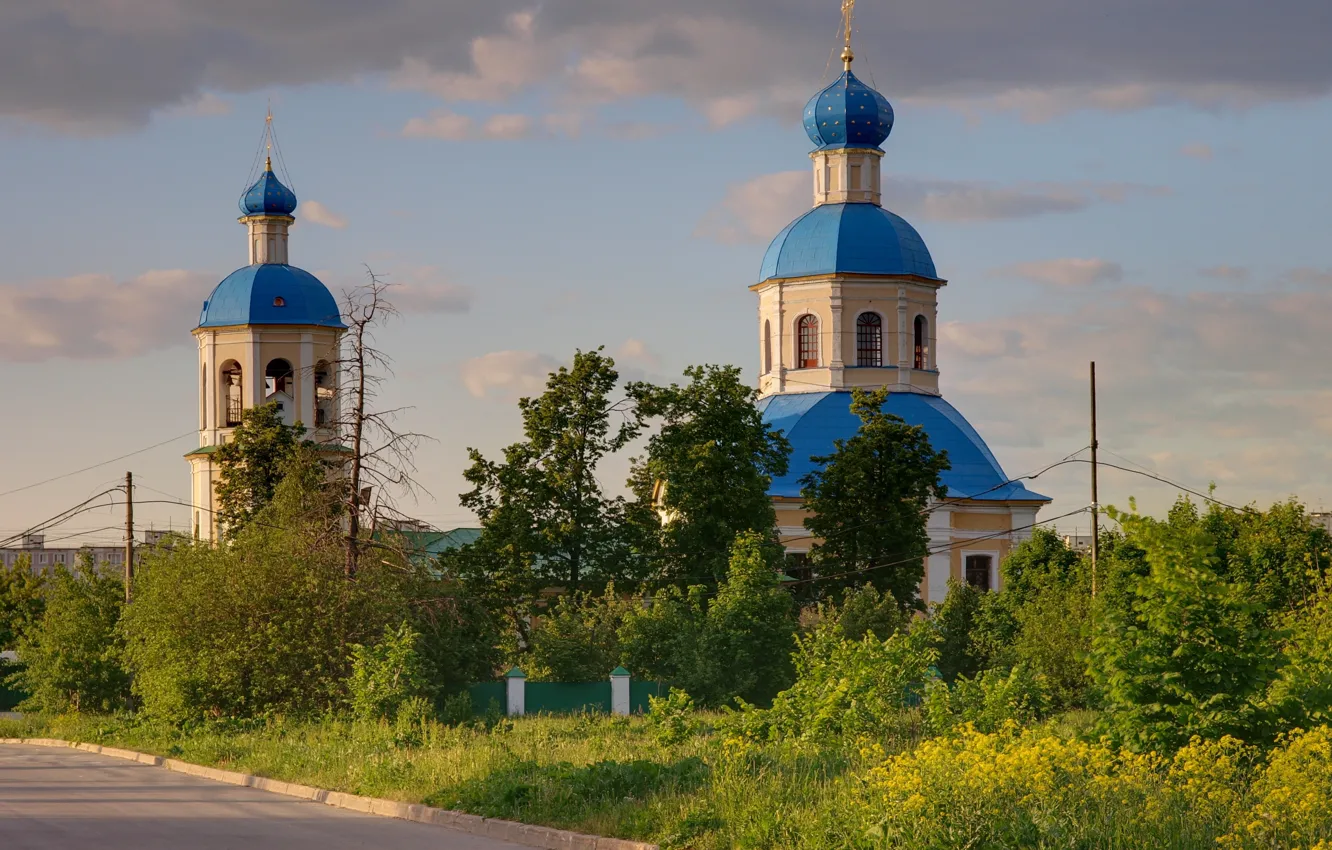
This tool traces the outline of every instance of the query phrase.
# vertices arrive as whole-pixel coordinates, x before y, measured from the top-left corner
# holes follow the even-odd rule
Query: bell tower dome
[[[327,288],[313,274],[289,264],[289,232],[298,203],[295,193],[273,172],[272,114],[267,117],[265,141],[270,151],[261,174],[240,198],[241,223],[247,227],[249,264],[228,275],[205,300],[194,332],[199,357],[199,447],[186,455],[192,470],[193,525],[196,538],[214,541],[219,535],[216,514],[215,492],[218,476],[213,454],[230,440],[246,409],[273,403],[284,423],[304,425],[307,437],[326,445],[337,445],[338,368],[341,340],[346,330],[338,304]]]

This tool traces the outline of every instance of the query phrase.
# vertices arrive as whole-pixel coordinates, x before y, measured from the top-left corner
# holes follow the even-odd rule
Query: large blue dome
[[[838,273],[881,275],[916,275],[937,280],[937,274],[931,255],[917,231],[901,217],[873,203],[821,204],[798,218],[779,233],[767,250],[759,278],[760,282],[775,278],[790,278]]]
[[[293,191],[280,182],[272,170],[271,160],[260,177],[242,196],[239,203],[242,213],[246,215],[277,215],[290,216],[297,207],[298,201]]]
[[[316,277],[301,269],[281,264],[255,264],[238,269],[222,281],[203,304],[198,327],[218,327],[242,325],[301,325],[343,328],[339,307],[331,293]]]
[[[809,138],[821,149],[850,148],[877,148],[889,137],[894,123],[894,112],[890,102],[881,94],[861,81],[848,69],[838,80],[814,96],[806,105],[803,123]]]
[[[883,410],[900,417],[909,424],[923,427],[934,449],[946,451],[952,468],[941,476],[949,499],[971,498],[981,501],[1026,501],[1049,502],[1049,498],[1028,489],[1020,483],[1008,483],[1008,477],[980,436],[958,411],[941,397],[905,392],[889,394]],[[850,411],[851,392],[815,392],[772,395],[760,400],[758,406],[766,424],[783,432],[793,448],[787,475],[773,480],[769,488],[769,496],[798,498],[801,494],[800,479],[818,466],[811,458],[833,454],[835,440],[851,438],[859,431],[860,419]]]

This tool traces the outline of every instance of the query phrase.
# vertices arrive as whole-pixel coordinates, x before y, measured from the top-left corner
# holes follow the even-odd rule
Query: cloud
[[[101,273],[35,281],[19,285],[0,285],[0,326],[6,329],[0,336],[0,361],[41,361],[58,358],[80,359],[132,357],[153,350],[192,343],[188,332],[197,321],[200,308],[217,278],[183,270],[158,270],[121,281]]]
[[[1219,280],[1224,280],[1240,282],[1247,282],[1251,276],[1249,269],[1242,267],[1223,265],[1202,268],[1199,273],[1203,276]]]
[[[631,338],[624,341],[614,352],[616,359],[634,361],[652,368],[658,368],[660,364],[660,357],[650,349],[646,343],[638,339]]]
[[[452,141],[460,141],[470,138],[474,132],[476,122],[471,117],[444,110],[436,110],[426,117],[412,117],[402,129],[402,136],[409,138],[422,138]]]
[[[1040,468],[1087,443],[1087,363],[1097,360],[1101,448],[1150,466],[1161,474],[1203,491],[1213,479],[1222,486],[1217,496],[1233,503],[1269,503],[1293,493],[1315,502],[1332,495],[1332,391],[1324,391],[1323,367],[1332,354],[1332,287],[1283,291],[1242,289],[1165,292],[1145,287],[1122,286],[1103,289],[1094,302],[1055,290],[1040,310],[941,324],[938,354],[945,394],[985,436],[1013,476]],[[1143,498],[1146,510],[1160,511],[1175,497],[1172,489],[1131,474],[1108,470],[1102,477],[1103,501],[1125,507],[1129,494]],[[1086,502],[1085,468],[1069,467],[1046,474],[1033,487],[1060,498],[1066,509]],[[1112,464],[1129,465],[1103,454]]]
[[[751,0],[680,0],[665,7],[655,0],[386,0],[374,4],[287,0],[260,13],[228,0],[11,0],[0,6],[0,114],[68,131],[101,132],[143,125],[154,113],[214,92],[221,96],[277,87],[367,79],[429,93],[446,102],[504,100],[532,93],[582,105],[658,95],[689,102],[716,127],[757,114],[788,113],[812,92],[830,51],[836,12],[821,4]],[[891,98],[961,109],[1016,111],[1033,121],[1080,109],[1125,110],[1157,106],[1240,107],[1276,100],[1321,97],[1332,90],[1332,54],[1325,50],[1326,0],[1280,0],[1278,13],[1268,4],[1176,0],[1166,12],[1145,0],[1090,4],[1048,0],[941,3],[936,0],[904,0],[893,5],[865,4],[858,17],[858,69],[883,82]],[[937,62],[939,45],[949,45],[949,62]],[[1142,20],[1152,19],[1152,38],[1142,38]]]
[[[474,291],[469,287],[444,280],[436,267],[425,266],[408,270],[388,278],[391,285],[389,298],[398,310],[405,315],[420,313],[466,313],[470,311],[474,300]]]
[[[535,395],[542,391],[550,373],[559,368],[559,362],[548,356],[534,352],[509,350],[491,353],[465,361],[459,369],[464,385],[473,397],[484,398],[493,394],[503,398],[515,398]]]
[[[1104,283],[1122,281],[1124,276],[1123,268],[1119,263],[1096,258],[1063,258],[1049,260],[1018,263],[990,271],[992,276],[1015,277],[1042,284],[1066,287],[1081,287]]]
[[[1129,183],[1032,183],[1005,185],[986,182],[925,179],[891,175],[885,178],[883,188],[884,206],[913,220],[950,222],[975,222],[1020,219],[1050,214],[1077,213],[1099,203],[1122,203],[1133,197],[1153,197],[1169,193],[1167,188]],[[696,227],[694,235],[728,243],[765,242],[813,204],[812,181],[809,171],[790,171],[766,175],[729,186],[721,202],[705,214]]]
[[[1282,278],[1291,283],[1307,286],[1332,286],[1332,269],[1320,269],[1304,267],[1290,270]]]
[[[1184,145],[1180,150],[1181,154],[1187,157],[1206,161],[1210,161],[1214,156],[1214,150],[1210,145],[1203,143],[1194,143]]]
[[[229,115],[233,110],[233,104],[211,92],[204,92],[192,97],[185,102],[165,110],[172,114],[196,117],[207,117]]]
[[[533,121],[529,116],[518,114],[502,114],[490,117],[484,124],[483,132],[486,137],[494,139],[515,140],[529,137],[533,131]]]
[[[315,224],[335,229],[345,229],[348,225],[348,220],[343,216],[334,212],[322,203],[312,200],[305,200],[300,203],[300,220],[308,221]]]

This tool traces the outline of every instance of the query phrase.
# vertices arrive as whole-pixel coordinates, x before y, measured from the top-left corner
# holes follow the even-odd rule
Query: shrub
[[[408,701],[420,699],[428,690],[423,661],[418,651],[420,635],[404,622],[396,629],[386,628],[380,641],[372,645],[356,644],[352,646],[351,673],[348,685],[348,696],[351,709],[358,716],[365,719],[393,718]]]
[[[585,682],[604,680],[621,662],[621,647],[618,633],[630,603],[620,599],[612,583],[600,597],[589,593],[570,594],[560,598],[542,614],[531,630],[529,655],[519,662],[532,681]]]
[[[1108,728],[1138,747],[1171,748],[1195,735],[1213,739],[1229,734],[1241,738],[1252,734],[1262,720],[1262,697],[1276,670],[1277,635],[1266,624],[1266,612],[1245,584],[1225,581],[1217,571],[1217,544],[1208,532],[1194,523],[1178,526],[1111,511],[1131,540],[1145,551],[1150,573],[1134,582],[1123,607],[1101,600],[1092,646],[1092,671],[1106,706]]]
[[[974,676],[993,664],[1010,662],[1011,646],[1018,628],[1013,611],[1013,598],[1003,593],[988,593],[950,579],[947,596],[934,609],[931,619],[939,652],[939,669],[942,676],[950,681],[959,676]]]
[[[857,643],[840,636],[833,625],[821,626],[814,634],[798,639],[795,659],[797,678],[791,688],[777,695],[769,712],[750,710],[738,719],[740,732],[752,737],[786,738],[820,742],[853,741],[862,736],[878,737],[891,729],[891,722],[911,700],[929,674],[929,669],[938,657],[929,630],[921,626],[880,641],[868,634]]]
[[[643,604],[629,606],[619,633],[623,664],[636,678],[675,684],[692,693],[704,687],[712,671],[702,656],[701,638],[706,624],[705,587],[695,586],[685,591],[672,587],[658,591]]]
[[[672,688],[667,697],[649,696],[650,708],[648,718],[659,742],[667,746],[681,743],[694,735],[698,728],[698,723],[694,702],[687,692],[677,688]]]
[[[932,681],[927,685],[925,699],[926,715],[930,728],[938,734],[948,733],[966,723],[983,732],[995,732],[1010,724],[1025,725],[1043,717],[1049,709],[1049,698],[1043,680],[1022,663],[1007,671],[989,669],[973,679],[961,676],[950,685],[942,681]]]
[[[1043,681],[1052,710],[1065,710],[1088,706],[1090,682],[1087,672],[1087,661],[1090,650],[1091,600],[1086,590],[1079,586],[1054,586],[1034,594],[1015,611],[1018,630],[1011,649],[1011,655],[1017,664],[1024,665]]]
[[[824,609],[824,616],[836,622],[839,633],[848,640],[858,642],[868,635],[882,641],[907,628],[911,615],[900,606],[889,591],[879,591],[871,583],[860,587],[846,588],[839,606],[829,606]]]
[[[0,564],[0,651],[15,650],[21,641],[41,620],[45,605],[45,577],[32,571],[31,555],[21,554],[13,565],[7,566]]]
[[[1307,728],[1332,722],[1332,582],[1325,582],[1309,603],[1284,618],[1290,635],[1282,651],[1283,668],[1269,689],[1266,702],[1277,718],[1288,728]]]
[[[344,575],[345,556],[336,519],[327,513],[329,502],[319,491],[322,475],[316,469],[293,472],[279,485],[275,502],[225,546],[183,545],[148,555],[136,585],[136,595],[123,620],[129,658],[144,711],[156,719],[179,721],[207,717],[252,717],[274,712],[299,714],[329,711],[344,705],[353,644],[378,641],[386,627],[403,622],[414,575],[407,563],[385,563],[383,558],[365,558],[354,582]]]
[[[59,567],[50,580],[42,616],[36,628],[28,629],[18,647],[24,665],[14,682],[29,694],[20,709],[53,712],[76,711],[93,712],[118,710],[126,707],[130,681],[124,665],[123,644],[116,629],[123,607],[124,589],[121,577],[103,574],[85,556],[75,572]]]

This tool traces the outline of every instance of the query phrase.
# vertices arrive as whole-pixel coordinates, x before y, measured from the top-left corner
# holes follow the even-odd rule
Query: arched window
[[[293,370],[291,365],[287,360],[279,358],[270,362],[265,371],[265,398],[271,397],[274,393],[284,393],[290,396],[293,392],[292,382],[293,376]]]
[[[987,554],[975,555],[967,554],[964,562],[965,578],[967,584],[979,590],[988,592],[993,589],[992,574],[993,557]]]
[[[763,328],[763,373],[768,375],[772,370],[771,333],[770,322],[765,320]]]
[[[914,368],[923,370],[928,368],[928,323],[924,316],[919,315],[915,318],[914,327]]]
[[[856,335],[857,349],[857,366],[864,367],[882,367],[883,360],[882,318],[876,313],[866,313],[860,315],[857,319]]]
[[[797,367],[803,369],[819,367],[819,324],[817,316],[807,315],[801,316],[797,323]]]
[[[200,401],[201,402],[200,415],[201,429],[209,426],[207,419],[207,395],[208,391],[207,380],[207,374],[208,368],[206,363],[201,365],[201,373],[200,390],[201,394]]]
[[[238,427],[241,423],[243,406],[242,385],[242,369],[239,363],[233,360],[224,362],[220,370],[220,386],[223,403],[223,427]]]

